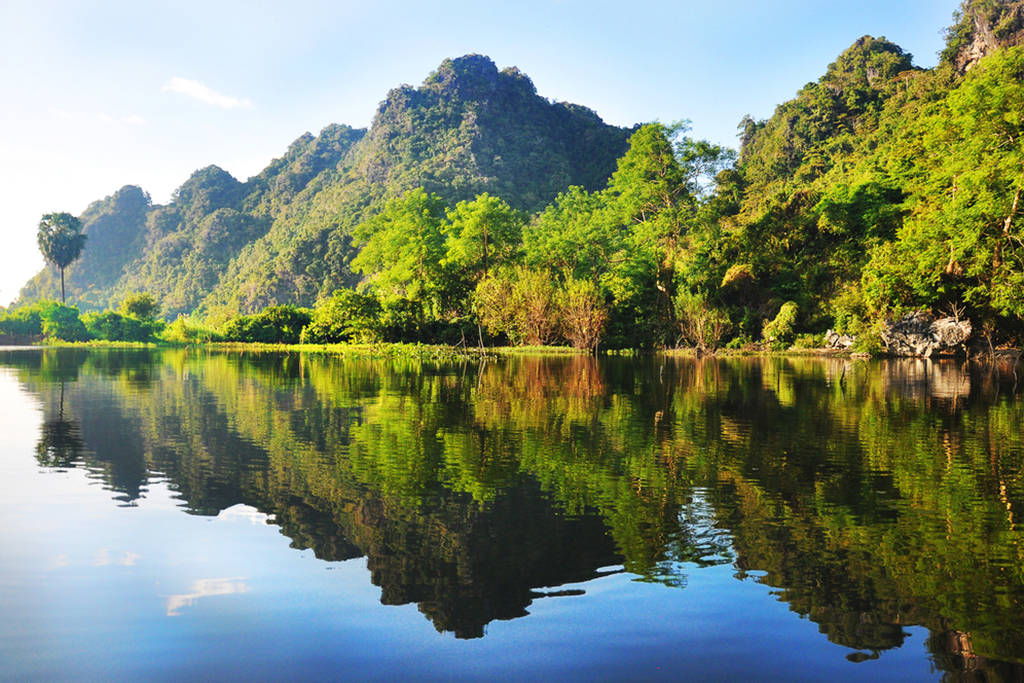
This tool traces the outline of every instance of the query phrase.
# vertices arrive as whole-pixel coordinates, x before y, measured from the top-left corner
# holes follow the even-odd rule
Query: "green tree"
[[[528,265],[565,273],[577,278],[585,278],[602,281],[622,254],[622,231],[609,214],[605,195],[601,193],[589,193],[583,187],[573,186],[561,194],[523,229],[523,245],[525,260]]]
[[[64,271],[66,267],[79,258],[87,238],[82,232],[82,227],[80,221],[68,212],[45,214],[40,221],[37,236],[38,245],[46,261],[58,268],[61,280],[61,302],[65,303],[65,286]]]
[[[875,249],[865,273],[865,291],[874,309],[883,310],[894,305],[937,307],[946,301],[965,302],[985,317],[1004,316],[1020,320],[1024,315],[1024,305],[1020,293],[1024,285],[1024,244],[1020,236],[1020,215],[1024,210],[1024,122],[1019,115],[1024,107],[1024,49],[1015,46],[996,53],[979,62],[957,86],[919,118],[902,146],[919,152],[915,172],[906,183],[913,192],[914,208],[893,243]]]
[[[774,319],[765,323],[763,330],[763,340],[776,348],[784,348],[791,344],[795,336],[799,309],[795,302],[785,302]]]
[[[88,340],[90,335],[80,316],[80,312],[77,307],[60,304],[52,304],[41,311],[42,335],[48,339],[55,339],[74,342]]]
[[[351,340],[362,341],[377,341],[381,335],[381,304],[376,298],[347,289],[337,290],[331,297],[317,303],[311,314],[310,322],[301,332],[301,342],[318,344],[337,343]]]
[[[474,309],[482,325],[492,334],[505,334],[513,344],[542,345],[552,342],[559,327],[558,290],[549,273],[520,266],[514,268],[497,271],[482,280],[475,290],[473,300]]]
[[[513,209],[500,198],[482,192],[472,201],[459,202],[454,209],[448,211],[446,220],[440,228],[447,237],[445,262],[462,268],[474,283],[487,275],[490,268],[507,262],[513,258],[519,247],[524,220],[521,213]]]
[[[729,318],[724,312],[714,307],[704,296],[683,290],[678,293],[674,302],[679,329],[683,339],[694,346],[698,351],[713,353],[717,350],[723,338],[730,328]]]
[[[404,298],[418,303],[420,317],[439,312],[447,291],[446,274],[441,264],[446,252],[441,224],[445,216],[445,207],[441,197],[418,188],[390,201],[378,215],[356,227],[356,239],[362,243],[362,248],[352,262],[353,269],[367,276],[369,282],[387,298]]]
[[[119,308],[120,313],[125,316],[137,319],[141,321],[149,321],[154,320],[159,312],[160,308],[159,304],[149,292],[138,292],[126,296],[122,301]]]

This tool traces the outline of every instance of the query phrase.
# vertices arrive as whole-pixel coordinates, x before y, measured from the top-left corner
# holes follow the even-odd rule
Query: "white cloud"
[[[222,520],[246,520],[255,525],[264,525],[274,522],[274,517],[261,512],[255,508],[244,504],[237,504],[223,510],[218,514],[217,519]]]
[[[93,566],[101,567],[116,564],[123,566],[134,566],[141,557],[139,554],[128,551],[121,552],[119,557],[113,558],[108,548],[101,548],[96,553],[93,560]]]
[[[248,592],[249,588],[242,577],[236,578],[215,578],[201,579],[193,582],[190,592],[168,596],[166,616],[178,616],[182,607],[191,606],[198,599],[206,597],[236,594]]]
[[[239,98],[217,92],[204,84],[198,81],[173,76],[162,88],[163,91],[178,93],[224,109],[250,108],[254,105],[248,98]]]

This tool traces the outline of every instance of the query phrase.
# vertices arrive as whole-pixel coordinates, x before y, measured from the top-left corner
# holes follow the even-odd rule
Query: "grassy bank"
[[[288,352],[330,354],[344,357],[363,358],[411,357],[444,359],[491,358],[530,355],[565,356],[586,355],[589,351],[563,346],[524,346],[472,347],[398,342],[315,344],[288,344],[241,342],[204,342],[180,343],[163,341],[153,342],[130,342],[95,340],[83,342],[70,342],[58,340],[35,341],[31,346],[67,348],[198,348],[241,353]],[[617,349],[602,351],[600,355],[633,356],[654,353],[668,356],[693,358],[702,356],[733,357],[779,355],[813,355],[836,356],[867,355],[829,349],[792,348],[787,350],[750,349],[718,349],[714,354],[702,353],[693,348],[678,348],[648,352],[632,349]],[[0,340],[0,348],[6,345]]]

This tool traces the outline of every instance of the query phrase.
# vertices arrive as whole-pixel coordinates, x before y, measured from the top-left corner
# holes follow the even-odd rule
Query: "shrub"
[[[705,297],[680,290],[674,301],[675,310],[681,333],[684,339],[700,351],[715,352],[731,326],[726,313],[711,306]]]
[[[127,295],[120,305],[119,310],[122,316],[142,321],[154,320],[158,315],[160,306],[151,294],[140,292]]]
[[[481,324],[492,335],[506,335],[513,344],[519,343],[519,330],[516,322],[517,314],[516,307],[512,305],[513,295],[513,284],[512,279],[493,274],[482,279],[475,289],[473,296],[473,308]]]
[[[513,344],[542,345],[551,342],[559,328],[559,318],[558,291],[552,277],[547,272],[520,267],[488,275],[478,285],[473,296],[473,308],[481,323],[491,334],[505,334]]]
[[[749,337],[744,335],[740,335],[735,337],[726,344],[724,348],[735,350],[743,349],[745,348],[754,346],[754,341]]]
[[[310,321],[310,310],[288,305],[270,306],[257,314],[240,316],[228,321],[222,328],[223,337],[229,341],[260,343],[298,343],[302,331]]]
[[[594,349],[598,344],[608,320],[608,314],[597,286],[586,280],[569,279],[558,294],[557,300],[562,333],[572,346],[579,349]]]
[[[185,317],[180,317],[160,331],[160,338],[168,342],[185,344],[219,341],[223,338],[214,329],[203,326]]]
[[[351,341],[376,341],[380,339],[382,331],[380,318],[382,310],[381,304],[375,297],[361,294],[352,290],[344,289],[335,291],[331,297],[317,303],[310,316],[310,321],[300,335],[301,342],[321,344]]]
[[[0,337],[32,338],[43,336],[41,314],[44,309],[55,304],[51,302],[41,302],[30,306],[22,307],[17,309],[6,311],[0,317]]]
[[[824,334],[801,334],[796,336],[793,342],[793,347],[799,349],[819,349],[825,346]]]
[[[79,311],[77,307],[60,304],[53,304],[41,310],[42,333],[45,338],[67,341],[87,341],[90,337],[89,333],[79,316]]]
[[[391,298],[381,302],[381,311],[376,325],[380,339],[384,341],[418,341],[421,335],[422,306],[419,302],[406,298]]]
[[[865,327],[870,325],[870,318],[861,288],[858,283],[846,286],[831,302],[831,310],[834,321],[834,330],[840,334],[859,335]]]
[[[775,318],[764,325],[762,336],[765,341],[775,348],[786,348],[794,341],[797,319],[799,310],[795,302],[790,301],[783,304]]]
[[[101,312],[85,314],[81,319],[92,337],[111,341],[122,341],[145,342],[152,341],[164,327],[164,322],[150,319],[144,320],[126,316],[110,310]]]

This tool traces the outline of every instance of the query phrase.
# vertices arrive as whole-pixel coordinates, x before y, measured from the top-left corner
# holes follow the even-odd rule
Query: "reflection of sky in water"
[[[274,517],[245,504],[231,505],[214,516],[186,514],[181,494],[159,476],[150,477],[135,507],[121,507],[93,469],[43,470],[32,458],[42,414],[37,401],[20,389],[12,372],[0,367],[0,526],[0,601],[6,613],[0,624],[0,678],[316,678],[325,676],[361,679],[430,678],[686,678],[690,680],[829,678],[921,678],[931,672],[923,644],[926,630],[912,627],[905,646],[885,651],[880,659],[853,665],[845,659],[851,649],[830,643],[813,622],[794,613],[756,567],[737,573],[734,538],[714,507],[714,490],[693,486],[689,499],[674,513],[679,529],[663,539],[666,557],[646,583],[614,564],[594,569],[599,578],[539,588],[525,618],[489,621],[484,639],[460,640],[438,632],[416,604],[383,605],[364,558],[324,563],[283,535]],[[747,442],[748,425],[724,421],[716,426],[733,445]]]
[[[248,587],[244,581],[244,577],[237,578],[212,578],[196,580],[188,593],[170,595],[167,600],[167,616],[179,616],[181,608],[193,605],[196,600],[207,597],[229,595],[248,592]]]

